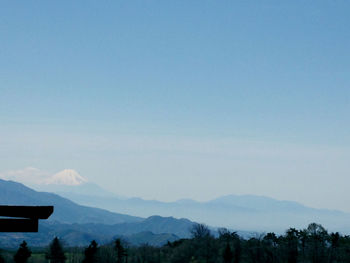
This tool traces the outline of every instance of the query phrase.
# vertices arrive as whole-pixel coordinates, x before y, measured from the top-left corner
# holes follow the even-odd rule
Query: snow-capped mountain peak
[[[78,172],[72,169],[64,169],[46,180],[46,184],[65,185],[73,186],[80,185],[87,182],[87,180],[81,176]]]

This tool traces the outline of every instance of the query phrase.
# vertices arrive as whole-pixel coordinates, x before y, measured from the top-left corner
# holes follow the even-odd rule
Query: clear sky
[[[187,198],[205,200],[227,194],[256,194],[298,201],[311,206],[349,210],[350,160],[350,20],[349,16],[350,2],[345,0],[295,1],[129,1],[4,1],[0,2],[0,172],[19,170],[30,166],[52,173],[68,168],[74,169],[89,180],[121,195],[168,200]]]

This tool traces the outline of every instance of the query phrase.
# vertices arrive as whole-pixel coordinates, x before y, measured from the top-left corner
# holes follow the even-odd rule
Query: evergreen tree
[[[310,258],[312,263],[322,263],[327,261],[326,250],[326,246],[327,246],[326,242],[328,238],[328,234],[326,230],[324,229],[322,225],[314,223],[310,223],[306,230],[306,231],[308,235],[307,237],[308,242],[309,258]]]
[[[275,233],[271,232],[265,235],[262,240],[263,252],[265,255],[265,262],[276,262],[277,254],[278,243],[278,239]]]
[[[50,263],[64,263],[66,259],[62,246],[58,238],[56,236],[50,244],[49,249],[49,250],[46,256]]]
[[[227,243],[223,254],[223,259],[225,263],[231,263],[233,258],[233,254],[230,247],[229,243]]]
[[[232,232],[232,236],[234,243],[234,263],[240,263],[241,261],[242,250],[240,237],[234,232],[233,234]]]
[[[85,253],[85,259],[84,257],[83,263],[91,263],[98,262],[97,253],[98,249],[98,245],[96,241],[94,239],[90,244],[85,250],[84,255]]]
[[[300,243],[301,251],[301,260],[304,261],[306,260],[306,247],[308,239],[308,234],[306,230],[305,229],[303,230],[299,230],[298,233],[298,242]]]
[[[329,263],[338,262],[339,260],[339,253],[340,237],[341,237],[339,233],[337,232],[335,233],[331,233],[329,236],[329,241],[330,245],[329,252]]]
[[[291,228],[286,231],[286,234],[284,238],[286,243],[286,251],[288,262],[289,263],[297,263],[298,259],[298,245],[299,241],[298,238],[299,234],[298,230],[294,229],[295,228]]]
[[[27,244],[24,240],[20,245],[20,246],[15,255],[14,256],[14,261],[17,263],[26,263],[28,259],[31,255],[32,252],[30,250],[27,246]],[[1,259],[0,261],[1,263]]]
[[[115,248],[117,255],[117,263],[122,263],[124,258],[127,256],[126,249],[123,247],[120,239],[117,239],[115,242]]]

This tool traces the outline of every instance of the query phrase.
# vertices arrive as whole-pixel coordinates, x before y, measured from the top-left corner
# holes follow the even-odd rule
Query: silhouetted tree
[[[326,258],[325,254],[326,250],[326,241],[328,237],[328,233],[327,232],[321,225],[314,223],[310,223],[306,230],[308,241],[308,245],[309,257],[313,263],[319,263],[326,262]]]
[[[219,239],[225,242],[230,242],[231,238],[231,232],[226,228],[220,228],[218,229]],[[234,231],[233,233],[235,233]]]
[[[192,240],[182,239],[181,240],[175,241],[164,247],[166,248],[162,251],[164,251],[169,259],[169,262],[174,263],[193,262],[197,262],[197,261],[194,256],[195,251],[194,246]]]
[[[194,224],[192,228],[191,227],[190,232],[193,238],[197,239],[206,237],[210,236],[210,231],[208,227],[204,224]]]
[[[56,237],[55,237],[49,246],[49,250],[47,254],[46,255],[46,259],[48,259],[50,263],[64,263],[66,259],[62,246],[58,238]]]
[[[190,231],[192,235],[193,239],[193,247],[195,259],[202,260],[207,263],[212,262],[216,261],[215,260],[218,256],[218,252],[216,248],[215,249],[216,243],[214,237],[212,236],[210,231],[208,227],[204,224],[194,224]]]
[[[260,263],[265,262],[265,258],[264,256],[262,243],[260,238],[251,238],[246,242],[247,252],[248,262],[253,263]]]
[[[191,231],[193,237],[180,239],[166,244],[160,247],[156,247],[145,244],[140,246],[130,247],[119,239],[113,243],[99,247],[94,240],[84,251],[80,248],[72,248],[66,251],[67,258],[65,262],[78,263],[76,262],[91,263],[95,262],[108,263],[131,263],[182,263],[186,262],[197,263],[316,263],[350,263],[350,236],[343,236],[337,232],[329,234],[321,225],[313,223],[303,230],[297,230],[293,228],[288,229],[284,235],[278,236],[272,232],[263,236],[247,239],[240,238],[237,234],[226,229],[220,229],[218,238],[214,237],[206,225],[194,225]],[[47,255],[48,263],[63,263],[65,258],[62,247],[56,237],[51,243]],[[26,262],[19,260],[12,261],[13,252],[2,251],[5,262]],[[16,254],[21,254],[27,244],[23,243]],[[33,262],[30,258],[27,262]]]
[[[219,234],[219,240],[220,240],[225,244],[230,243],[228,244],[233,244],[233,250],[231,250],[233,258],[232,259],[234,263],[240,263],[241,259],[242,250],[241,245],[240,239],[237,233],[235,232],[231,232],[227,229],[225,228],[221,228],[218,230]]]
[[[286,243],[287,257],[288,263],[297,263],[298,259],[298,246],[299,240],[298,238],[299,234],[298,230],[294,229],[295,228],[291,228],[286,231],[285,239]]]
[[[329,251],[329,263],[338,262],[339,260],[339,253],[340,239],[340,235],[337,231],[336,233],[331,233],[329,237],[330,246]]]
[[[298,239],[300,244],[301,250],[301,257],[302,261],[305,261],[306,257],[306,246],[308,238],[308,234],[306,230],[305,229],[303,230],[299,230],[298,233]]]
[[[117,261],[115,262],[120,263],[122,263],[124,258],[128,257],[127,256],[127,252],[125,248],[123,246],[120,239],[117,239],[115,242],[115,249],[117,256]]]
[[[227,243],[225,249],[223,253],[223,259],[225,263],[231,263],[233,259],[233,254],[231,249],[229,243]]]
[[[340,258],[338,262],[346,263],[350,263],[350,236],[342,236],[340,237],[339,258]]]
[[[83,260],[83,263],[91,263],[98,262],[97,252],[98,250],[98,245],[96,241],[94,240],[92,241],[91,241],[90,245],[85,249],[84,254],[85,256]]]
[[[31,253],[32,253],[28,247],[27,248],[27,244],[24,240],[20,245],[20,246],[15,255],[14,256],[14,261],[17,263],[26,263],[29,257],[31,257]]]
[[[116,254],[114,246],[114,243],[113,246],[108,245],[100,246],[98,249],[98,254],[97,252],[99,262],[104,263],[116,263]]]
[[[266,263],[273,263],[277,261],[277,250],[278,242],[277,244],[278,239],[275,233],[268,233],[263,237],[262,244],[264,248],[265,260]]]

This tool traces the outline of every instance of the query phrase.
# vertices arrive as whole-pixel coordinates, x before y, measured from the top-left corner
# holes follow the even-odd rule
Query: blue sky
[[[189,197],[203,200],[229,193],[244,193],[269,195],[276,198],[297,200],[312,206],[347,209],[342,201],[350,198],[343,185],[349,185],[350,129],[349,121],[350,77],[350,21],[348,17],[349,1],[106,1],[102,2],[90,1],[29,2],[5,1],[0,5],[0,171],[16,170],[31,166],[53,172],[68,168],[75,168],[85,177],[121,194],[166,200]],[[316,180],[318,185],[310,191]]]

